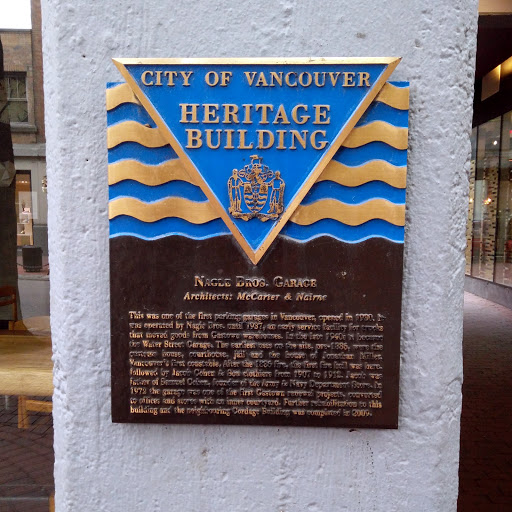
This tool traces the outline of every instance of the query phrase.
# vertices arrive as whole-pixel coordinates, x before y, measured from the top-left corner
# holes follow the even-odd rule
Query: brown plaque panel
[[[358,244],[347,244],[324,236],[302,245],[280,236],[256,268],[241,251],[228,235],[200,241],[180,237],[149,242],[128,236],[111,239],[112,373],[113,420],[117,422],[192,423],[365,427],[397,428],[402,259],[402,245],[375,237]]]

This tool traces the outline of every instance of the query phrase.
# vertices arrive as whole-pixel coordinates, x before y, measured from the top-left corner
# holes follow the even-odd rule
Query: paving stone
[[[512,310],[503,307],[473,295],[465,293],[463,354],[464,364],[463,398],[461,422],[461,448],[460,455],[458,512],[505,512],[512,511],[512,442],[510,438],[512,431]]]
[[[31,426],[27,429],[17,429],[17,397],[8,397],[4,399],[0,398],[0,450],[2,463],[0,467],[0,512],[48,512],[48,497],[54,492],[53,471],[54,458],[53,449],[53,424],[51,414],[30,412]]]

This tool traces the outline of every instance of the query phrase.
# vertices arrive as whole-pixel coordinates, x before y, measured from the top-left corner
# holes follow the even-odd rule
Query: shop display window
[[[511,141],[512,119],[512,111],[502,117],[502,131],[500,157],[499,186],[497,221],[497,233],[495,267],[495,281],[501,284],[512,286],[512,161]]]
[[[17,246],[32,245],[34,244],[33,230],[33,211],[32,196],[31,175],[30,171],[17,171],[16,176],[15,201],[17,217]]]
[[[473,208],[472,271],[472,276],[492,282],[494,275],[494,264],[496,244],[496,219],[498,192],[499,157],[501,118],[498,117],[478,127],[475,184]]]
[[[466,242],[465,261],[466,259],[465,273],[469,275],[471,274],[472,251],[472,240],[474,208],[475,186],[476,156],[477,128],[473,128],[471,135],[471,157],[470,164],[469,187],[469,197],[468,216],[466,228]]]
[[[469,204],[466,237],[467,242],[466,253],[466,274],[475,277],[507,286],[512,286],[512,111],[473,129],[471,137],[471,164],[469,184]]]

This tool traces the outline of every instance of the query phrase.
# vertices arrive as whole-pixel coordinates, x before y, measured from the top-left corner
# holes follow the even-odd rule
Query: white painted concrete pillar
[[[272,1],[208,0],[43,0],[43,30],[46,109],[52,326],[55,357],[55,387],[54,406],[57,511],[218,511],[355,512],[384,511],[447,512],[456,510],[462,368],[461,354],[464,233],[477,14],[477,0],[356,2],[352,0],[276,0]],[[397,431],[294,428],[111,424],[110,407],[109,297],[105,83],[121,79],[110,57],[312,56],[404,56],[392,78],[411,82],[410,137],[400,393],[400,427]]]

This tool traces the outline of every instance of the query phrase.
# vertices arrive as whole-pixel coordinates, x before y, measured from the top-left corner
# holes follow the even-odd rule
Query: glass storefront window
[[[53,495],[54,491],[53,470],[54,465],[52,411],[52,354],[49,299],[49,271],[47,225],[47,190],[43,112],[35,110],[35,106],[44,104],[42,83],[41,40],[40,31],[12,30],[0,34],[0,175],[0,370],[2,374],[0,390],[0,437],[3,464],[0,473],[0,511],[36,512],[54,510]],[[4,68],[10,70],[6,77]]]
[[[497,220],[497,232],[495,270],[495,281],[501,284],[512,286],[512,161],[511,141],[512,137],[511,131],[512,129],[512,111],[503,116],[500,158],[499,189]]]
[[[471,274],[472,243],[473,219],[474,207],[475,185],[476,157],[477,128],[473,128],[471,135],[471,158],[470,165],[469,188],[469,196],[468,217],[466,229],[466,247],[465,258],[466,262],[465,273],[469,275]]]
[[[494,264],[496,244],[496,220],[498,193],[499,159],[501,118],[498,117],[478,127],[475,187],[473,209],[472,271],[471,276],[491,281],[494,277]]]

